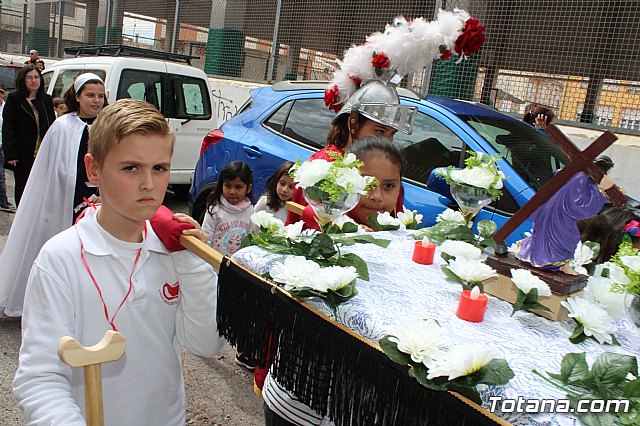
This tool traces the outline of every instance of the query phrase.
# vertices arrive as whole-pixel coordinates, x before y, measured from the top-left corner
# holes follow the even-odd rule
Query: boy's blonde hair
[[[125,137],[134,134],[171,136],[172,153],[175,142],[175,136],[161,113],[152,105],[144,101],[129,98],[119,100],[103,109],[92,126],[90,132],[88,152],[96,162],[98,166],[102,166],[108,152]]]

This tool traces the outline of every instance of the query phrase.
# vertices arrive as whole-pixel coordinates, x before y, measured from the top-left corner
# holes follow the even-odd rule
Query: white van
[[[132,98],[144,100],[156,106],[165,117],[176,136],[176,143],[172,160],[170,183],[177,197],[186,199],[190,186],[195,166],[199,157],[203,137],[211,130],[217,128],[216,118],[212,111],[212,93],[207,76],[203,71],[185,64],[159,59],[152,59],[136,56],[144,53],[145,49],[137,49],[129,56],[86,56],[61,60],[42,71],[47,92],[54,97],[62,98],[65,91],[70,87],[77,75],[86,72],[92,72],[103,78],[109,103],[122,98]],[[156,57],[181,60],[187,62],[189,57],[147,50]],[[74,53],[83,54],[82,48],[74,48]],[[106,52],[101,49],[97,55],[102,55]]]

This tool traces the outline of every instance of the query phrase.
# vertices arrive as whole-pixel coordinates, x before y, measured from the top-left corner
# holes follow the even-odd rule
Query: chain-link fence
[[[380,30],[396,16],[433,18],[439,8],[467,10],[487,27],[487,42],[480,52],[461,64],[451,61],[438,61],[419,75],[410,76],[402,83],[419,92],[483,102],[511,115],[522,116],[531,103],[551,107],[559,120],[597,127],[612,127],[619,132],[640,134],[640,68],[636,59],[640,51],[640,2],[629,0],[483,0],[469,1],[359,0],[103,0],[84,1],[34,0],[26,1],[4,0],[0,10],[0,52],[24,53],[36,48],[43,57],[64,58],[64,46],[122,44],[196,56],[192,63],[213,76],[263,82],[291,79],[329,80],[338,59],[350,45],[363,43],[366,35]]]

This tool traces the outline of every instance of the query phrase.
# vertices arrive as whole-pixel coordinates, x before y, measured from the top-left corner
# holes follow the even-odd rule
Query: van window
[[[266,120],[265,119],[264,125],[274,130],[280,134],[283,130],[283,126],[286,119],[293,104],[293,101],[289,101],[281,107]]]
[[[155,106],[159,111],[163,112],[162,107],[163,91],[163,74],[154,72],[125,69],[121,75],[116,99],[129,98],[141,100],[148,102]]]
[[[211,107],[208,92],[208,87],[205,81],[195,78],[172,75],[173,89],[173,111],[172,118],[185,119],[207,120],[211,118]]]
[[[103,70],[79,69],[66,69],[59,72],[51,96],[54,98],[63,98],[65,93],[69,87],[71,87],[77,76],[83,73],[89,72],[93,73],[97,75],[104,81],[107,73]],[[49,75],[54,73],[48,73]]]

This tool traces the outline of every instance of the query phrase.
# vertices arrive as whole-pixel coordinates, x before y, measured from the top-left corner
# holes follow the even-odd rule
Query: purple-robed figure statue
[[[595,183],[583,172],[579,172],[571,177],[560,190],[536,210],[531,217],[533,224],[532,234],[520,242],[516,257],[521,260],[534,266],[548,269],[557,270],[573,258],[575,249],[580,239],[580,234],[576,221],[589,218],[597,214],[608,200]],[[602,182],[603,186],[612,184],[611,180],[605,175]]]

